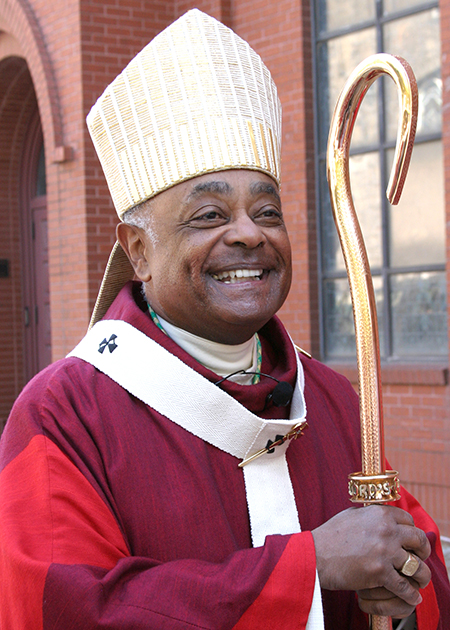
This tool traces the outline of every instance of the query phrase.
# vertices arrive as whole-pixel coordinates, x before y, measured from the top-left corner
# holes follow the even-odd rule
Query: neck
[[[150,310],[153,321],[184,350],[206,367],[220,376],[226,376],[231,373],[243,370],[250,371],[258,371],[258,344],[256,335],[244,343],[236,345],[221,344],[195,335],[168,322]],[[253,375],[237,374],[229,379],[241,384],[250,384],[254,381]]]

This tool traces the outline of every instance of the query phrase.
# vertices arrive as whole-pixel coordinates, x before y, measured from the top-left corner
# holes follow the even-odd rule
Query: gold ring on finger
[[[420,564],[420,560],[414,555],[408,552],[408,557],[407,559],[399,570],[400,573],[408,577],[412,577],[416,573],[418,569]]]

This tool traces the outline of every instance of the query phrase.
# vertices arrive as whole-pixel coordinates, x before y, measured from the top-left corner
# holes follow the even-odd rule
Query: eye
[[[220,214],[217,210],[209,210],[209,211],[203,214],[199,217],[196,217],[196,220],[200,220],[211,221],[217,220],[221,215]]]
[[[207,228],[214,227],[222,225],[227,222],[228,219],[224,212],[221,208],[214,206],[210,206],[208,207],[204,207],[198,210],[198,212],[190,219],[189,223],[192,227],[199,228]]]
[[[259,209],[255,215],[254,220],[260,224],[271,226],[276,226],[284,224],[283,215],[281,209],[277,207],[272,204],[268,204]]]

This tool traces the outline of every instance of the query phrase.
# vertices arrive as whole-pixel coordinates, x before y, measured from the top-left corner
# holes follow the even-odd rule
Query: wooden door
[[[27,381],[51,362],[51,330],[49,284],[48,255],[47,215],[45,168],[45,157],[42,133],[38,114],[31,123],[24,154],[23,166],[22,205],[22,245],[24,324],[25,377]]]

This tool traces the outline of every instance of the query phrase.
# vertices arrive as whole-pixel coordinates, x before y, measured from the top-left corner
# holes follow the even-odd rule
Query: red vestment
[[[352,387],[344,378],[313,359],[303,358],[308,427],[303,436],[290,444],[287,457],[302,533],[267,536],[264,546],[252,549],[243,476],[236,458],[204,442],[145,405],[86,362],[73,357],[56,362],[29,383],[16,403],[0,442],[0,627],[4,630],[179,630],[187,628],[218,630],[300,630],[305,627],[311,603],[315,573],[315,555],[311,530],[349,506],[346,475],[360,469],[358,402]],[[417,611],[419,630],[447,630],[450,626],[450,591],[435,524],[404,489],[398,506],[411,511],[417,525],[427,532],[434,549],[428,562],[434,576]],[[107,319],[123,319],[155,340],[213,383],[218,377],[198,363],[154,325],[140,300],[140,285],[127,284],[109,310]],[[276,317],[259,332],[263,348],[262,372],[295,385],[296,361],[292,344]],[[358,608],[355,593],[322,591],[326,630],[366,630],[368,621]],[[264,418],[285,417],[287,411],[265,404],[274,382],[264,378],[258,385],[242,386],[225,380],[220,386],[254,414]]]

